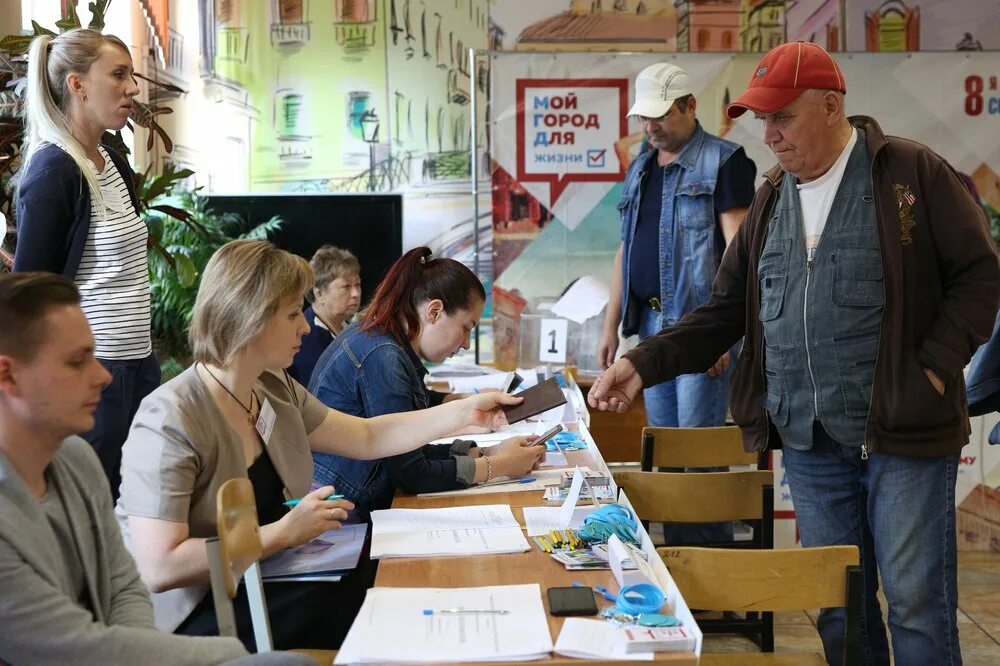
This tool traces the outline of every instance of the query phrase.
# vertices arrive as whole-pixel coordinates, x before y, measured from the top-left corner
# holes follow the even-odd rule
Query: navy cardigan
[[[27,172],[22,174],[16,198],[17,241],[13,271],[47,271],[61,274],[70,279],[75,278],[88,236],[91,214],[91,198],[90,189],[80,169],[67,152],[54,144],[47,144],[38,149],[31,161]],[[137,212],[139,208],[132,170],[126,160],[108,145],[102,144],[125,182],[131,201]]]

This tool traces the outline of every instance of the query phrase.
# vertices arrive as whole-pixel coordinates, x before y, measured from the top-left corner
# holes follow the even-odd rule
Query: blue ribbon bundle
[[[586,517],[582,526],[577,530],[577,534],[580,538],[589,543],[606,543],[612,534],[617,535],[622,542],[640,545],[640,540],[637,534],[638,525],[634,512],[619,503],[601,505]]]

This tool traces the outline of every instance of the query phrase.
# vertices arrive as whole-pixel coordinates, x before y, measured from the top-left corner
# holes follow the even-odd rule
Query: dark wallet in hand
[[[513,424],[548,410],[566,403],[566,399],[556,379],[551,378],[517,394],[517,396],[525,398],[523,402],[517,405],[503,407],[508,423]]]

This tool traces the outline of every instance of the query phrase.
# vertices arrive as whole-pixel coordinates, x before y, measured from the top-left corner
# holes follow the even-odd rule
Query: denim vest
[[[332,344],[335,348],[327,363],[318,370],[313,393],[326,405],[344,413],[364,418],[386,413],[423,409],[430,406],[430,396],[423,380],[426,370],[412,350],[402,345],[391,335],[374,332],[361,332],[356,325],[339,334]],[[334,485],[338,491],[366,511],[389,508],[395,489],[390,477],[382,468],[382,459],[359,460],[331,454],[312,453],[316,469],[314,478],[322,483]],[[393,362],[395,370],[403,369],[409,381],[407,405],[378,404],[378,399],[385,394],[381,389],[388,374],[385,362]],[[372,353],[387,346],[396,354]],[[374,401],[370,406],[370,413],[366,413],[365,400]]]
[[[811,265],[807,262],[800,202],[795,178],[785,175],[758,267],[761,297],[760,318],[763,325],[765,348],[766,407],[785,445],[804,451],[812,447],[814,419],[819,421],[832,438],[847,446],[862,446],[870,403],[885,298],[875,205],[872,193],[871,172],[864,135],[859,133]]]
[[[660,328],[674,323],[685,314],[708,301],[712,284],[725,248],[724,240],[718,230],[714,205],[714,192],[719,168],[740,146],[708,133],[698,123],[692,136],[673,162],[665,167],[659,232]],[[620,214],[623,248],[622,277],[623,293],[621,309],[623,335],[628,336],[638,333],[640,310],[644,305],[629,297],[631,251],[639,213],[643,182],[651,160],[656,158],[657,151],[651,150],[641,154],[632,162],[625,178],[622,196],[617,206]]]

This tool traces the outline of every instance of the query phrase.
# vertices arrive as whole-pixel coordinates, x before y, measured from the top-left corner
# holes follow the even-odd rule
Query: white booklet
[[[509,506],[504,504],[427,509],[398,509],[378,510],[371,513],[372,531],[371,558],[376,559],[399,557],[415,557],[511,553],[528,551],[530,547]]]
[[[371,588],[334,661],[335,664],[416,664],[488,661],[525,661],[545,658],[553,648],[539,584],[465,588]]]
[[[626,643],[623,636],[624,630],[614,626],[606,621],[570,617],[565,620],[555,645],[555,653],[567,657],[585,659],[635,660],[653,660],[654,656],[652,651],[630,653],[626,651]]]
[[[261,561],[260,565],[263,579],[270,581],[338,581],[344,573],[357,567],[367,531],[367,523],[343,525],[340,529],[327,531],[306,544],[283,550]]]

